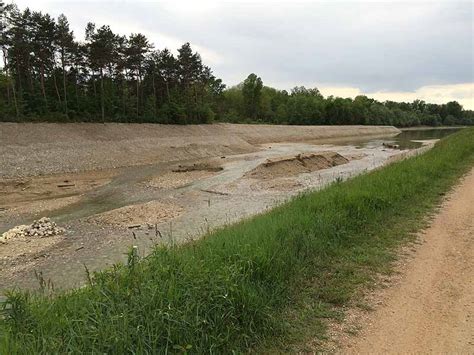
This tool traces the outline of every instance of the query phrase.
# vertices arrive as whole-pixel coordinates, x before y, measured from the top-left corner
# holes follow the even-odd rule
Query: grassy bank
[[[265,214],[215,232],[201,240],[181,247],[158,249],[148,258],[140,262],[132,251],[129,256],[129,263],[95,275],[88,287],[53,296],[11,293],[4,307],[4,318],[0,322],[0,353],[34,353],[43,352],[146,353],[191,351],[220,353],[278,344],[286,344],[300,340],[310,334],[315,337],[324,337],[324,319],[339,316],[340,306],[347,304],[360,288],[368,283],[377,272],[387,272],[397,246],[408,239],[425,223],[423,219],[461,175],[474,165],[474,129],[467,129],[447,137],[424,155],[406,160],[343,183],[337,183],[322,191],[304,195]]]

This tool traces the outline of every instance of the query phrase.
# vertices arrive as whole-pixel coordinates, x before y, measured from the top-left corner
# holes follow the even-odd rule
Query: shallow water
[[[418,148],[422,146],[424,141],[438,140],[458,131],[463,128],[431,128],[427,129],[414,129],[404,130],[398,135],[392,138],[383,140],[378,139],[374,139],[370,140],[361,146],[368,147],[374,147],[384,143],[389,143],[398,145],[400,150],[413,149]]]

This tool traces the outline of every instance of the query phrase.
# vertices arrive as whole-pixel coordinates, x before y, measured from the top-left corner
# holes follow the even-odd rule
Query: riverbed
[[[228,152],[206,157],[151,162],[130,166],[16,178],[5,178],[1,181],[3,198],[0,208],[0,233],[18,224],[25,224],[44,216],[49,217],[68,230],[65,235],[49,238],[12,241],[0,245],[0,289],[15,287],[36,288],[38,284],[34,271],[41,272],[44,278],[52,281],[56,288],[79,287],[85,280],[85,265],[89,271],[99,270],[125,260],[125,254],[131,246],[136,246],[143,257],[157,244],[177,244],[198,238],[215,229],[265,211],[301,193],[322,188],[327,185],[377,168],[410,151],[431,143],[455,130],[406,130],[396,136],[392,133],[359,138],[352,136],[307,139],[303,142],[280,139],[276,142],[254,143],[254,149],[241,153]]]

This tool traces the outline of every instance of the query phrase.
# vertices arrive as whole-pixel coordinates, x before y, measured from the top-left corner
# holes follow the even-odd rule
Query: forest
[[[417,100],[410,103],[389,101],[381,102],[362,95],[353,98],[324,97],[317,88],[294,87],[290,92],[266,86],[258,75],[251,73],[242,83],[229,88],[204,64],[200,55],[186,42],[174,53],[168,49],[157,49],[143,34],[135,33],[126,36],[115,33],[108,25],[98,26],[91,22],[87,24],[83,41],[77,40],[66,17],[62,14],[56,19],[48,14],[27,9],[23,10],[12,4],[7,5],[0,0],[0,45],[2,60],[0,71],[0,121],[40,121],[63,122],[75,121],[98,122],[145,122],[171,124],[190,124],[215,122],[288,124],[303,125],[336,125],[349,124],[411,126],[474,125],[474,112],[463,108],[457,101],[439,105]]]

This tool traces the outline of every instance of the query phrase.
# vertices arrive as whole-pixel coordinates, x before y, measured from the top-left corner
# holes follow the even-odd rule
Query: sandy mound
[[[181,187],[191,183],[197,180],[212,176],[217,172],[222,171],[224,168],[217,163],[208,161],[185,165],[180,164],[174,167],[171,172],[167,172],[161,175],[154,177],[147,182],[146,185],[148,187],[164,189]]]
[[[91,171],[86,173],[68,174],[58,174],[46,176],[41,176],[29,178],[8,178],[2,179],[0,176],[0,195],[3,197],[0,200],[0,207],[14,207],[19,205],[23,202],[29,202],[37,200],[50,200],[54,198],[59,198],[68,197],[74,195],[79,195],[110,182],[113,176],[117,175],[117,171],[105,170],[99,171]]]
[[[154,201],[150,201],[150,202],[123,207],[109,211],[93,216],[88,219],[89,222],[100,223],[120,227],[130,227],[141,226],[149,224],[152,225],[162,223],[179,216],[182,212],[183,208],[171,204]]]
[[[34,201],[30,201],[20,202],[17,206],[7,209],[16,215],[25,214],[30,214],[30,215],[46,213],[58,209],[63,208],[77,202],[82,198],[79,194],[75,196],[65,197],[49,199]],[[5,207],[5,211],[7,210]],[[1,207],[0,212],[1,214]]]
[[[306,173],[329,168],[339,165],[345,164],[349,162],[349,160],[336,152],[324,152],[322,153],[300,154],[295,157],[286,158],[273,160],[269,159],[265,163],[261,164],[246,174],[246,177],[261,179],[272,179],[281,177],[297,175],[302,173]]]

